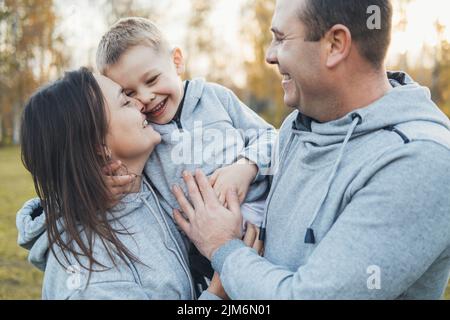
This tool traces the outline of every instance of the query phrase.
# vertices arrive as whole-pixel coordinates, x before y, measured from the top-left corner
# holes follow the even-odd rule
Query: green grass
[[[20,152],[18,147],[9,147],[7,148],[0,148],[0,300],[5,299],[40,299],[43,274],[27,262],[27,251],[21,248],[17,244],[17,233],[15,225],[15,214],[25,201],[35,196],[31,178],[28,172],[24,169],[20,159]],[[450,286],[447,288],[445,298],[450,301]]]
[[[9,147],[5,148],[0,148],[0,299],[39,299],[41,296],[41,287],[43,274],[27,262],[27,251],[21,248],[17,244],[17,233],[15,225],[15,214],[25,201],[35,196],[34,190],[30,174],[24,168],[21,162],[19,148],[15,147]]]

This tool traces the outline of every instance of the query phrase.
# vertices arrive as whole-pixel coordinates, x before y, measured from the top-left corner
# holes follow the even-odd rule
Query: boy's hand
[[[121,161],[113,161],[107,166],[103,168],[103,171],[105,182],[109,190],[113,197],[113,201],[110,205],[110,207],[117,205],[121,198],[131,190],[132,184],[135,181],[136,177],[135,175],[121,175],[120,170],[122,166]]]
[[[245,158],[242,158],[233,164],[216,170],[209,178],[210,183],[214,190],[222,205],[226,206],[226,202],[225,200],[228,190],[236,190],[241,205],[244,201],[251,184],[254,180],[258,171],[257,166],[249,160]]]

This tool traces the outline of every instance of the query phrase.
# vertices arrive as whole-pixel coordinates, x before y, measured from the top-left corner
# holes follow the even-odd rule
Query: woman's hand
[[[122,165],[121,161],[113,161],[107,166],[103,168],[103,173],[105,182],[107,187],[109,191],[112,196],[112,201],[109,205],[110,208],[114,207],[123,197],[125,194],[129,193],[137,177],[136,175],[129,175],[131,174],[122,175],[121,169]]]
[[[216,170],[209,178],[210,183],[214,190],[221,204],[227,207],[226,200],[226,195],[229,190],[236,190],[240,204],[244,202],[246,195],[251,184],[254,180],[258,171],[257,166],[249,160],[245,158],[242,158],[233,164]]]

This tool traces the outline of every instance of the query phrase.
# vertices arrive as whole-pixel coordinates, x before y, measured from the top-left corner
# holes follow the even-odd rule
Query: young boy
[[[173,209],[179,206],[171,190],[172,185],[178,185],[185,189],[182,174],[185,170],[193,172],[197,167],[207,174],[216,193],[224,205],[227,189],[234,188],[237,192],[242,205],[242,213],[245,220],[259,226],[262,220],[265,200],[269,185],[268,178],[264,173],[269,169],[272,146],[276,137],[276,130],[245,105],[227,88],[198,79],[183,82],[181,76],[184,71],[183,55],[179,48],[171,48],[159,29],[149,20],[141,18],[128,18],[119,20],[103,37],[97,50],[97,66],[100,72],[121,85],[125,94],[138,100],[145,106],[144,111],[148,120],[161,135],[162,139],[145,166],[145,173],[157,191],[163,209],[172,217]]]

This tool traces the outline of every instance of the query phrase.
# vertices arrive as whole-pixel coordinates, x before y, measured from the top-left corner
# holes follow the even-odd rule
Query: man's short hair
[[[352,38],[357,45],[361,55],[371,63],[375,68],[379,68],[383,65],[391,39],[392,21],[392,16],[393,12],[392,5],[390,0],[306,0],[305,4],[298,12],[299,19],[304,23],[307,29],[306,41],[319,41],[326,33],[332,27],[337,24],[341,24],[347,27],[351,31]],[[380,16],[381,28],[377,29],[369,28],[367,23],[370,15],[367,11],[370,6],[377,6],[380,10]]]
[[[143,45],[148,46],[158,51],[164,49],[168,49],[168,43],[164,36],[158,27],[148,19],[136,17],[130,17],[121,19],[112,26],[101,39],[97,49],[96,58],[97,67],[100,73],[104,74],[109,66],[111,66],[118,62],[121,56],[130,48],[139,45]]]

